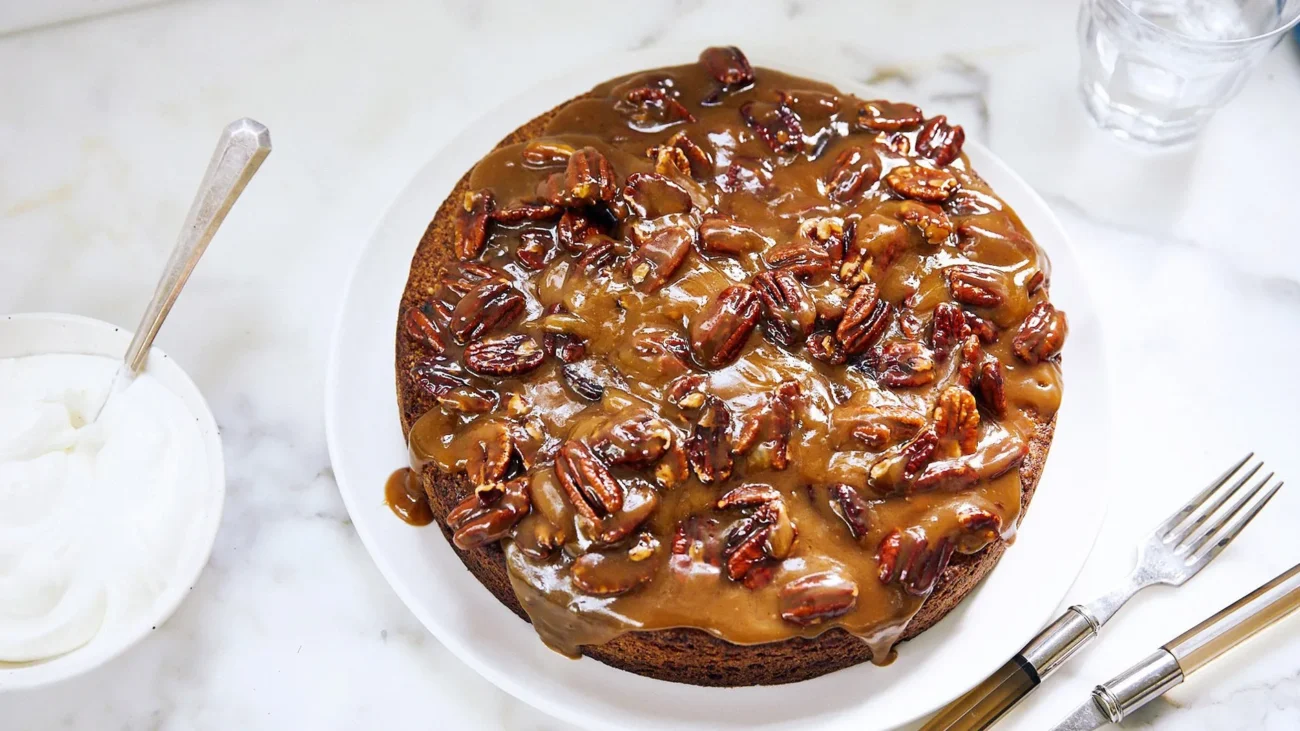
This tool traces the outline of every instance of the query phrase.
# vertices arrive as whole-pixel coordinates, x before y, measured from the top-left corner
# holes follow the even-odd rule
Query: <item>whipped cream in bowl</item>
[[[116,390],[97,420],[91,421],[110,388],[131,334],[106,323],[73,315],[35,314],[0,317],[0,692],[48,684],[92,669],[113,658],[163,624],[194,585],[211,552],[222,509],[225,486],[221,444],[215,421],[197,388],[176,363],[155,348],[142,374]]]

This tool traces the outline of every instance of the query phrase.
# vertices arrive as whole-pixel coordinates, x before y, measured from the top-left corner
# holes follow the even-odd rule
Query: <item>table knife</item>
[[[1052,731],[1091,731],[1107,724],[1120,722],[1132,712],[1181,683],[1186,677],[1255,634],[1278,621],[1300,606],[1300,563],[1184,633],[1129,669],[1093,690],[1091,697],[1055,727]]]

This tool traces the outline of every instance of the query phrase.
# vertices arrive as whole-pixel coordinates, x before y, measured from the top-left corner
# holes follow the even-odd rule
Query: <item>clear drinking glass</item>
[[[1081,57],[1080,86],[1085,105],[1099,125],[1119,135],[1157,144],[1171,144],[1191,139],[1215,112],[1238,92],[1257,63],[1300,19],[1300,0],[1083,0],[1078,23]]]

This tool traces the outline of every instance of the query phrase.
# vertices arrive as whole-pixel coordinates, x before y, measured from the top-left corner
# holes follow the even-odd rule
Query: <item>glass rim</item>
[[[1177,32],[1159,25],[1137,13],[1130,5],[1130,0],[1099,0],[1103,2],[1121,8],[1123,12],[1144,27],[1170,39],[1184,44],[1211,47],[1227,47],[1251,45],[1274,38],[1289,31],[1300,22],[1300,3],[1292,0],[1280,0],[1279,16],[1286,7],[1293,7],[1291,16],[1285,21],[1269,31],[1245,38],[1225,39],[1200,39]]]

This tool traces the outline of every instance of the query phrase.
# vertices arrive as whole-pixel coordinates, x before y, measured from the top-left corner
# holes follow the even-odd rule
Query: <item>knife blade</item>
[[[1090,697],[1071,714],[1056,726],[1054,731],[1092,731],[1112,722],[1109,716],[1103,711],[1094,698]]]

